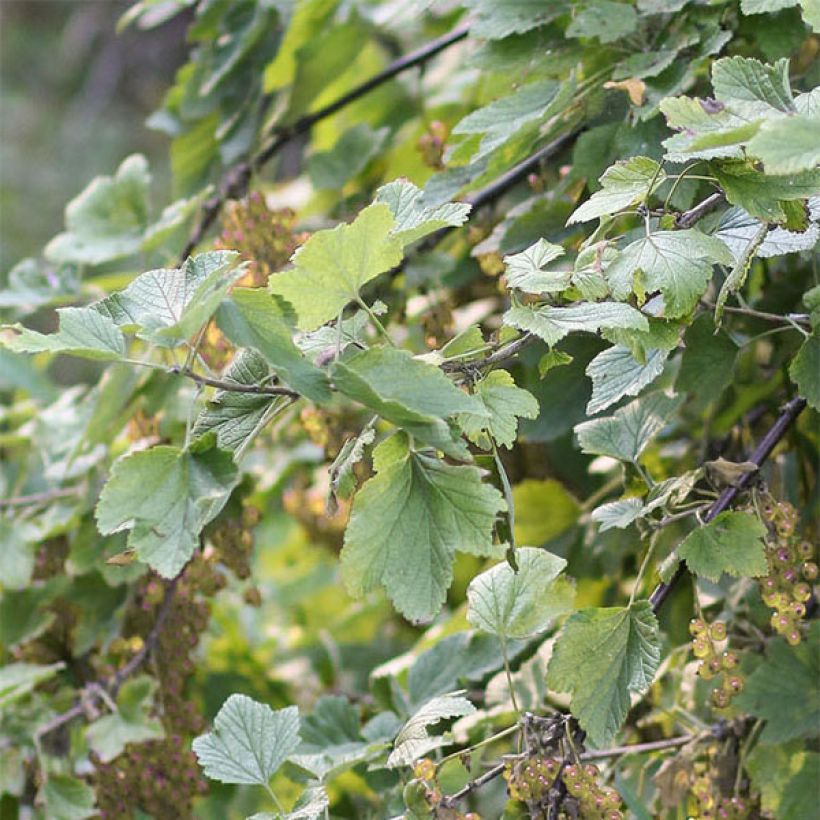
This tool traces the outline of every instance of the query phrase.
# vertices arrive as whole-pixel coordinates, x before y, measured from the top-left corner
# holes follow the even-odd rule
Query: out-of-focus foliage
[[[816,253],[820,199],[817,11],[813,3],[590,0],[584,3],[472,0],[460,3],[233,0],[140,0],[119,21],[127,36],[153,49],[167,27],[187,26],[188,55],[147,124],[169,137],[169,173],[140,153],[105,161],[66,206],[63,229],[3,272],[0,315],[0,812],[14,817],[431,818],[805,817],[811,811],[818,731],[815,604],[820,296]]]

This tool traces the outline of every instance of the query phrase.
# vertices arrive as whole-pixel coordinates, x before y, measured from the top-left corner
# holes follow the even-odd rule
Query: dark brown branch
[[[778,418],[747,460],[759,467],[763,464],[806,406],[806,400],[798,397],[788,402]],[[748,487],[757,475],[757,471],[743,474],[734,485],[725,488],[703,516],[703,522],[708,523],[730,507],[739,493]],[[660,582],[649,598],[653,611],[657,614],[672,590],[686,572],[684,563],[680,562],[672,578],[666,583]]]
[[[275,385],[268,386],[262,385],[247,385],[231,381],[226,381],[215,379],[199,374],[188,368],[177,366],[171,368],[168,372],[188,378],[201,385],[207,385],[228,392],[253,394],[257,395],[288,396],[294,399],[302,397],[299,393],[286,387]]]
[[[348,105],[407,70],[419,66],[449,47],[465,38],[469,32],[469,26],[461,26],[396,60],[384,69],[327,105],[298,119],[293,123],[275,127],[271,133],[272,141],[249,160],[240,162],[228,169],[216,194],[204,203],[199,220],[180,256],[181,264],[199,243],[216,220],[224,203],[229,199],[240,198],[246,194],[253,174],[257,172],[266,164],[288,143],[296,137],[309,131],[317,123],[331,116]]]
[[[104,701],[115,697],[124,682],[136,672],[145,662],[157,644],[172,605],[177,586],[182,572],[166,584],[165,592],[153,625],[140,650],[120,669],[105,681],[86,685],[80,694],[77,702],[69,709],[53,718],[37,730],[38,740],[75,719],[86,715],[100,700]]]
[[[675,224],[678,229],[686,229],[690,228],[706,215],[721,205],[725,200],[725,195],[721,190],[712,194],[697,205],[690,209],[679,214],[675,220]]]

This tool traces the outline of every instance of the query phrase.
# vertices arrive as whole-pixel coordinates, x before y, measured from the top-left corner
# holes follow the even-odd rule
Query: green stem
[[[685,178],[689,170],[695,167],[704,161],[702,160],[697,160],[682,171],[676,178],[664,202],[663,210],[668,211],[668,206],[675,191],[680,182]]]
[[[516,732],[520,732],[520,727],[517,723],[512,726],[507,728],[464,749],[457,751],[445,756],[435,764],[437,769],[449,761],[471,753],[477,749],[495,742]]]
[[[365,311],[376,328],[383,337],[388,341],[391,346],[395,346],[395,342],[394,342],[381,322],[369,306],[359,297],[356,298],[357,303]]]
[[[637,459],[631,462],[642,479],[649,489],[654,489],[655,483],[649,475],[639,463],[638,463]]]
[[[506,636],[501,636],[501,648],[505,672],[510,694],[510,697],[513,707],[517,714],[521,714],[515,694],[513,680],[508,657]]]
[[[655,547],[659,530],[656,530],[650,537],[650,542],[642,562],[631,594],[629,599],[628,606],[632,605],[640,588],[642,581]]]
[[[516,573],[518,568],[515,556],[515,551],[516,547],[514,530],[515,526],[515,509],[512,488],[502,461],[498,452],[497,446],[493,440],[492,447],[493,457],[502,486],[504,496],[507,507],[507,516],[510,542],[510,546],[507,552],[507,561]]]
[[[284,814],[284,810],[282,805],[271,788],[269,784],[265,783],[264,787],[268,794],[271,798],[279,812]]]

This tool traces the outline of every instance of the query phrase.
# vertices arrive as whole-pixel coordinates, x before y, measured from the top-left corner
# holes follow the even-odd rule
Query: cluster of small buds
[[[700,662],[696,673],[704,680],[713,681],[717,684],[712,690],[711,697],[712,705],[718,709],[725,709],[730,705],[732,698],[743,690],[744,680],[738,670],[739,658],[734,652],[726,648],[727,630],[725,622],[717,621],[708,626],[701,617],[690,620],[689,630],[692,637],[692,652]],[[722,682],[718,681],[722,676]]]
[[[580,765],[570,764],[565,767],[562,776],[563,781],[570,796],[578,801],[580,810],[579,816],[589,820],[622,820],[623,816],[621,799],[617,791],[609,786],[600,786],[598,782],[600,773],[598,767],[593,764]]]
[[[430,124],[427,131],[418,139],[417,146],[423,161],[429,167],[439,170],[444,168],[443,157],[445,144],[449,134],[449,129],[447,125],[435,119]]]
[[[692,785],[691,792],[696,802],[696,808],[693,816],[703,820],[743,820],[751,815],[753,801],[736,795],[731,797],[727,797],[716,794],[716,786],[709,772],[707,771],[699,775]]]
[[[798,645],[802,639],[800,626],[806,615],[808,602],[812,594],[812,585],[818,577],[818,566],[815,560],[815,547],[809,540],[799,540],[795,533],[798,516],[794,507],[787,502],[775,502],[770,499],[763,504],[763,515],[769,525],[769,536],[766,543],[766,550],[769,573],[759,581],[762,601],[772,609],[770,624],[773,630],[784,636],[790,645]]]

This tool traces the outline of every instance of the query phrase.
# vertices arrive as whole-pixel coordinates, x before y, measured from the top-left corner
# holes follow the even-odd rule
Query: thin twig
[[[168,372],[175,375],[180,375],[190,379],[198,384],[214,387],[227,392],[254,394],[259,395],[288,396],[296,400],[302,396],[298,393],[286,387],[275,385],[271,386],[261,385],[248,385],[230,381],[224,381],[204,376],[195,372],[189,368],[180,366],[173,366]]]
[[[180,263],[184,261],[199,243],[216,220],[225,202],[229,199],[241,198],[247,192],[252,176],[266,164],[287,144],[297,136],[309,132],[315,124],[329,117],[361,97],[407,70],[421,65],[447,48],[465,38],[469,32],[469,26],[461,26],[396,60],[384,69],[322,108],[305,115],[291,124],[276,126],[271,132],[272,141],[250,159],[241,161],[227,170],[216,194],[203,204],[199,220],[180,256]]]
[[[686,229],[690,228],[706,215],[721,205],[725,200],[725,195],[721,190],[712,194],[692,208],[679,214],[675,220],[675,224],[678,229]]]
[[[686,735],[664,740],[628,745],[601,750],[590,751],[580,754],[580,760],[585,761],[599,760],[631,754],[640,754],[680,747],[686,745],[699,737],[696,735]]]
[[[140,650],[120,669],[106,680],[86,685],[80,693],[77,702],[69,709],[53,718],[37,730],[37,738],[41,739],[55,730],[77,718],[86,715],[91,707],[99,700],[105,701],[116,696],[123,683],[141,667],[155,647],[160,637],[163,627],[171,608],[179,579],[183,573],[181,573],[167,583],[163,600],[159,608],[153,625]]]
[[[48,502],[57,499],[76,496],[78,493],[76,488],[61,488],[34,494],[11,497],[6,499],[0,499],[0,508],[6,508],[39,504]]]
[[[482,775],[470,781],[461,789],[454,793],[443,798],[440,804],[442,808],[451,808],[460,800],[468,796],[496,778],[504,772],[506,764],[502,762],[490,769]]]
[[[788,402],[780,415],[747,460],[760,468],[806,406],[807,402],[800,396]],[[704,524],[710,522],[722,512],[729,508],[739,493],[748,487],[757,475],[757,471],[744,473],[733,485],[725,488],[703,516]],[[670,581],[658,584],[649,598],[653,612],[657,613],[675,586],[686,572],[685,564],[681,561]]]
[[[809,327],[811,326],[810,318],[808,314],[788,314],[782,315],[761,311],[746,307],[723,306],[722,310],[727,313],[736,314],[771,322],[790,325],[799,324],[804,324]],[[715,310],[715,305],[705,300],[702,300],[702,304],[710,310]]]

